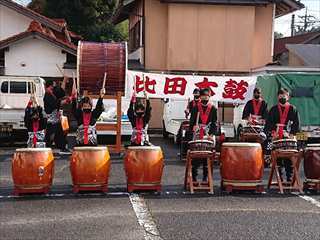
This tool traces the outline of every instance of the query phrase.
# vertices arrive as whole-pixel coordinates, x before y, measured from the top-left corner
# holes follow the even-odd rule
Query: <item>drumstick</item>
[[[72,91],[76,90],[77,94],[78,92],[78,88],[77,90],[75,75],[73,71],[72,74],[73,82]]]
[[[105,90],[106,81],[107,77],[107,72],[106,73],[105,71],[104,76],[103,82],[102,89]]]

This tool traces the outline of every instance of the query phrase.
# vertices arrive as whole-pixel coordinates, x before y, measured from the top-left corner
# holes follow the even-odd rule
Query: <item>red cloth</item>
[[[86,146],[89,142],[88,135],[88,130],[91,119],[91,112],[89,113],[83,113],[83,119],[84,135],[84,143]]]
[[[262,104],[262,100],[260,98],[259,100],[253,99],[252,104],[253,102],[253,107],[254,113],[255,115],[259,115],[260,109]]]
[[[31,101],[33,100],[29,100],[28,105],[27,103],[27,107],[32,107],[33,102]]]
[[[39,127],[39,120],[34,120],[32,123],[34,136],[33,137],[33,145],[36,146],[37,140],[36,132],[38,131]]]
[[[278,109],[280,117],[280,124],[281,124],[279,128],[279,138],[282,139],[284,134],[283,135],[284,129],[284,125],[287,119],[288,113],[290,108],[290,104],[288,103],[286,103],[284,107],[284,111],[283,112],[280,104],[278,104]]]
[[[200,115],[201,123],[205,125],[207,125],[208,120],[210,112],[211,112],[212,106],[213,105],[209,104],[208,103],[206,111],[204,113],[201,103],[198,103],[198,108]],[[200,134],[199,138],[202,139],[204,138],[204,133],[205,135],[204,128],[202,125],[200,129]]]
[[[136,126],[137,134],[136,138],[135,143],[140,145],[142,141],[142,136],[143,122],[143,118],[136,118]]]

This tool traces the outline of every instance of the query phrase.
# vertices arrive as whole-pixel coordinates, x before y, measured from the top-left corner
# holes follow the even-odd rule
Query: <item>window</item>
[[[292,97],[303,97],[310,98],[314,97],[314,92],[312,87],[297,87],[292,90]]]
[[[8,81],[4,81],[3,83],[2,81],[1,88],[1,93],[8,93]]]
[[[131,53],[139,48],[140,48],[140,41],[141,37],[140,32],[141,21],[138,21],[132,29],[130,29],[129,36],[129,47]]]
[[[28,82],[28,93],[31,94],[33,90],[34,91],[36,92],[36,85],[34,83]]]
[[[26,82],[20,82],[14,81],[10,81],[10,93],[24,94],[27,93],[27,86]]]

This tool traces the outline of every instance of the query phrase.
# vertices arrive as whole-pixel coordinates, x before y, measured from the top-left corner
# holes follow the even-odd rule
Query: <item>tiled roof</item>
[[[287,48],[296,55],[300,57],[303,61],[305,65],[305,66],[314,67],[320,67],[320,45],[318,44],[286,44]]]
[[[43,27],[39,22],[35,21],[31,22],[31,23],[26,31],[10,37],[1,41],[0,42],[0,49],[6,48],[7,47],[16,42],[26,38],[30,36],[37,36],[50,42],[62,48],[71,54],[76,55],[77,53],[77,47],[73,43],[63,39],[57,38],[53,32],[53,31],[48,28]]]
[[[306,43],[310,40],[314,38],[319,35],[320,37],[320,31],[316,31],[318,32],[313,32],[297,35],[292,37],[288,37],[277,39],[275,39],[274,46],[274,56],[276,56],[283,53],[288,51],[287,47],[286,49],[286,44],[299,44]]]
[[[42,24],[54,29],[58,31],[62,31],[63,30],[63,26],[59,23],[54,20],[44,16],[30,9],[15,2],[11,0],[0,0],[0,4],[5,6],[15,11],[32,19],[41,23]]]

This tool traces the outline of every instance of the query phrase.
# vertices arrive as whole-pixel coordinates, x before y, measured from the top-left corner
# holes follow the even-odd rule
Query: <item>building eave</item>
[[[56,39],[52,39],[52,38],[42,33],[26,31],[9,38],[0,41],[0,49],[4,49],[9,47],[13,44],[24,41],[24,40],[36,37],[37,39],[37,37],[47,41],[59,47],[65,51],[75,56],[77,55],[77,51],[76,46],[73,46],[62,42]]]

